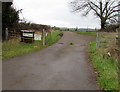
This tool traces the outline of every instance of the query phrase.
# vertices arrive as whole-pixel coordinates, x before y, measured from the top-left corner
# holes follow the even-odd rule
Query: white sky
[[[14,2],[14,6],[18,9],[23,9],[22,12],[24,17],[29,21],[40,24],[44,24],[53,26],[62,27],[70,27],[70,28],[78,26],[80,28],[84,28],[82,27],[86,28],[88,27],[91,28],[99,28],[100,26],[99,20],[93,15],[91,13],[88,17],[84,17],[79,14],[75,14],[71,12],[71,7],[70,9],[69,2],[72,0],[13,0]],[[21,18],[22,18],[21,14],[20,17]]]

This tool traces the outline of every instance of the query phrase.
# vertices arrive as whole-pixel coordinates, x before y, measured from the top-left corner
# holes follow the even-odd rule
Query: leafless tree
[[[70,5],[72,6],[73,12],[82,12],[82,15],[86,16],[91,12],[92,12],[100,19],[101,23],[101,29],[105,29],[105,25],[110,22],[116,22],[118,19],[117,18],[119,14],[118,15],[118,11],[120,11],[118,8],[119,5],[120,7],[120,3],[118,3],[118,0],[75,0],[71,2]]]

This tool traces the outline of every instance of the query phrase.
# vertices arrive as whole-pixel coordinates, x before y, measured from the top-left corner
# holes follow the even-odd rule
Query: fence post
[[[96,41],[96,47],[99,48],[99,32],[97,32]]]
[[[50,36],[51,42],[52,44],[52,31],[50,31]]]
[[[5,39],[8,40],[8,34],[9,36],[8,32],[8,28],[6,28],[5,33]]]
[[[45,29],[43,29],[43,34],[42,32],[43,37],[43,41],[42,42],[43,46],[45,46]]]

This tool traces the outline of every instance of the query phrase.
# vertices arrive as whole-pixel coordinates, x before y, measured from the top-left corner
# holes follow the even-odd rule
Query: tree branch
[[[101,17],[97,10],[92,7],[90,3],[88,3],[88,4],[92,10],[96,13],[97,16]]]
[[[114,17],[119,16],[119,14],[114,14],[116,15],[113,15],[107,18],[110,19]]]
[[[97,7],[99,6],[94,3],[90,1],[90,3],[96,7],[96,8],[100,9],[100,7]]]

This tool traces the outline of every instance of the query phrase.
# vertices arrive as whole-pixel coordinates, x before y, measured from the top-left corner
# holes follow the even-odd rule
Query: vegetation
[[[2,5],[2,37],[4,41],[5,39],[5,29],[7,28],[11,29],[9,28],[15,28],[17,26],[19,19],[19,11],[15,10],[12,6],[11,8],[12,3],[10,2],[3,2]]]
[[[23,29],[30,30],[28,29],[32,30],[36,30],[39,31],[40,29],[40,31],[44,29],[47,30],[51,29],[50,28],[50,26],[46,25],[39,24],[33,23],[27,22],[29,23],[25,22],[21,22],[20,24],[19,22],[18,29]]]
[[[115,91],[120,90],[118,83],[118,63],[117,59],[115,59],[113,55],[109,56],[107,52],[108,49],[109,51],[110,46],[109,48],[109,43],[106,39],[106,41],[102,41],[101,43],[102,45],[98,48],[96,47],[96,43],[95,41],[91,42],[89,46],[90,56],[91,61],[98,74],[98,78],[97,81],[101,88],[102,87],[104,90],[109,91],[107,90],[114,92],[114,91],[117,92]],[[112,50],[112,47],[111,48]]]
[[[96,36],[96,32],[83,31],[72,31],[70,32],[75,32],[79,34],[84,34],[89,35]]]
[[[110,32],[116,32],[116,29],[118,29],[120,25],[120,24],[111,24],[106,26],[106,31],[108,32],[112,31]]]
[[[46,39],[46,45],[48,45],[48,46],[58,41],[58,40],[62,37],[58,35],[62,32],[58,30],[57,30],[56,31],[49,33]]]
[[[116,90],[120,90],[118,81],[119,80],[118,77],[118,71],[119,73],[118,65],[118,61],[117,52],[115,52],[118,46],[117,47],[115,39],[116,35],[110,34],[100,34],[99,37],[99,47],[97,47],[96,42],[97,41],[90,42],[89,47],[90,56],[90,60],[93,65],[93,66],[98,74],[97,73],[98,77],[97,82],[100,86],[102,88],[107,91],[116,92],[118,91]],[[96,32],[92,32],[78,31],[73,31],[71,32],[75,32],[79,34],[85,34],[95,36],[96,34]],[[109,51],[110,55],[109,57],[108,53]]]
[[[120,11],[118,8],[120,5],[118,2],[118,0],[74,0],[74,1],[70,3],[73,9],[73,12],[82,12],[83,14],[83,16],[87,16],[91,11],[100,19],[101,25],[101,29],[105,29],[107,23],[110,23],[117,22],[118,19],[116,18],[119,16],[118,11]]]
[[[39,31],[40,29],[40,31],[44,29],[48,31],[51,27],[47,25],[38,24],[34,23],[28,22],[21,20],[23,22],[18,22],[20,21],[19,16],[19,14],[22,10],[23,9],[19,10],[13,9],[15,8],[11,5],[14,3],[10,2],[3,2],[2,5],[2,13],[3,11],[2,16],[2,38],[3,40],[7,40],[6,37],[6,31],[5,33],[7,27],[9,31],[9,33],[13,33],[10,31],[19,32],[21,30],[35,30]]]
[[[44,46],[42,46],[42,41],[35,41],[35,42],[30,44],[22,43],[21,44],[20,39],[14,40],[14,39],[6,41],[3,42],[2,47],[3,47],[2,50],[2,59],[6,59],[17,56],[22,55],[27,53],[31,53],[31,52],[39,50],[51,45],[56,42],[61,38],[59,37],[61,36],[57,35],[61,33],[61,31],[57,30],[51,33],[51,37],[50,34],[46,37],[46,45]]]

